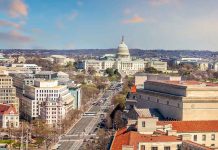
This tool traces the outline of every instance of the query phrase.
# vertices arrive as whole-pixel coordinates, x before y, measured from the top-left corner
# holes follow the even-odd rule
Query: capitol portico
[[[143,72],[146,67],[151,67],[151,65],[158,70],[161,71],[165,72],[167,69],[167,63],[165,62],[154,60],[156,61],[150,60],[152,61],[147,61],[143,59],[138,59],[134,60],[131,58],[129,50],[127,45],[126,45],[124,41],[124,37],[122,37],[122,40],[117,49],[117,53],[115,58],[111,59],[101,60],[85,60],[83,63],[84,68],[83,69],[87,70],[91,67],[95,69],[97,71],[103,71],[107,69],[107,68],[111,68],[118,69],[118,71],[123,73],[127,75],[132,75],[136,73],[137,72]]]

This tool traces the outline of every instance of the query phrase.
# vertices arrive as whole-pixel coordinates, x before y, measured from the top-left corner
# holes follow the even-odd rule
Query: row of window
[[[156,102],[159,103],[160,100],[157,98]],[[170,103],[171,102],[167,101],[167,105],[170,105]],[[178,109],[180,106],[179,102],[177,105]],[[148,98],[146,99],[150,101],[151,100],[149,96]],[[140,97],[141,99],[141,94]],[[134,97],[134,99],[135,99],[135,98]]]
[[[140,150],[149,150],[147,149],[146,149],[145,145],[141,145]],[[171,150],[171,147],[170,146],[166,146],[165,145],[164,150]],[[157,146],[153,146],[152,148],[151,146],[151,150],[158,150],[158,147]],[[181,145],[177,145],[177,150],[180,150],[181,149]]]
[[[37,93],[58,93],[58,90],[37,90]]]
[[[210,139],[214,141],[216,137],[215,138],[215,134],[211,134],[211,135]],[[206,141],[207,138],[205,134],[203,135],[202,136],[202,141]],[[197,141],[198,140],[198,136],[196,135],[192,136],[194,137],[194,141]]]

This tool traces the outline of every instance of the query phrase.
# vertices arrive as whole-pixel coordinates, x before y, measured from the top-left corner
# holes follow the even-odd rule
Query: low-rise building
[[[134,79],[135,83],[134,83],[138,89],[140,88],[144,88],[144,82],[147,81],[181,81],[181,76],[173,76],[161,74],[157,74],[141,73],[137,73],[134,75]]]
[[[114,138],[111,145],[110,150],[185,150],[183,149],[192,150],[210,150],[211,148],[199,144],[190,140],[190,136],[182,135],[178,136],[174,133],[176,132],[170,131],[166,132],[159,130],[158,122],[157,118],[149,118],[141,117],[143,118],[138,118],[136,124],[132,124],[128,126],[125,128],[120,129],[115,133]]]
[[[69,58],[65,56],[61,55],[51,55],[52,60],[53,58],[53,63],[55,63],[61,65],[65,65],[70,62],[70,63],[74,63],[76,61],[72,58]]]
[[[69,76],[70,75],[64,72],[60,71],[57,73],[57,79],[60,85],[61,84],[68,84],[66,83],[70,82]]]
[[[199,70],[204,71],[208,70],[209,68],[209,62],[201,61],[197,63]]]
[[[48,80],[55,79],[57,79],[57,73],[52,71],[39,71],[41,72],[37,72],[35,75],[35,78],[40,78]]]
[[[197,144],[203,145],[209,147],[213,149],[218,149],[218,120],[214,120],[210,121],[161,121],[157,122],[158,126],[159,126],[159,130],[166,132],[174,131],[176,136],[188,136],[192,142],[199,143]]]
[[[56,101],[60,99],[65,106],[66,107],[66,111],[69,111],[74,108],[73,107],[74,98],[73,97],[69,91],[66,85],[58,85],[58,81],[56,80],[35,80],[34,83],[34,85],[26,85],[24,89],[26,91],[25,92],[21,100],[21,105],[22,107],[21,112],[26,119],[31,120],[36,118],[39,117],[40,113],[40,107],[41,103],[47,100]]]
[[[39,65],[33,64],[11,64],[11,67],[20,68],[24,68],[28,70],[30,70],[34,73],[36,73],[40,71],[41,71],[41,67],[37,66]]]
[[[18,128],[19,126],[19,114],[15,107],[13,106],[15,105],[7,104],[0,104],[0,127],[3,128]]]

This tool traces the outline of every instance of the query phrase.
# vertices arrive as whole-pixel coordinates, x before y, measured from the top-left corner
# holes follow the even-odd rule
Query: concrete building
[[[143,72],[146,67],[153,67],[160,71],[164,71],[163,72],[167,71],[167,64],[166,62],[156,61],[146,61],[142,59],[135,59],[135,60],[131,58],[128,47],[127,46],[125,43],[123,37],[122,40],[118,47],[117,51],[116,58],[110,57],[109,59],[99,60],[87,60],[83,61],[83,65],[80,64],[79,67],[83,67],[83,69],[88,70],[89,68],[93,68],[97,71],[103,71],[107,69],[107,68],[111,68],[118,69],[119,72],[124,73],[127,75],[132,75],[136,73],[137,72]]]
[[[0,64],[3,64],[9,62],[11,61],[9,59],[4,57],[2,53],[0,53]]]
[[[34,73],[40,72],[41,71],[41,67],[37,66],[39,65],[33,64],[11,64],[11,67],[22,68],[26,68],[24,69],[30,70]]]
[[[138,89],[140,88],[144,88],[144,82],[147,81],[168,81],[166,80],[173,81],[181,81],[181,76],[173,76],[161,74],[156,74],[140,73],[136,73],[134,76],[135,84]]]
[[[69,78],[69,74],[65,73],[66,72],[59,71],[57,74],[57,79],[60,85],[61,84],[66,84],[71,81]]]
[[[15,105],[9,104],[0,104],[0,127],[3,128],[18,128],[19,126],[19,114],[18,112],[14,106]]]
[[[16,87],[16,93],[19,98],[25,93],[24,90],[25,85],[34,85],[34,81],[35,79],[34,74],[28,74],[18,73],[14,73],[9,75],[13,78],[13,86]]]
[[[115,134],[111,145],[110,150],[187,150],[211,150],[211,148],[207,147],[191,141],[190,138],[185,135],[176,136],[173,132],[173,131],[164,132],[159,130],[158,121],[156,118],[138,118],[137,122],[128,126],[125,128],[119,129]]]
[[[26,85],[24,89],[26,91],[25,92],[21,100],[21,105],[22,107],[21,112],[26,119],[30,120],[39,117],[40,113],[40,106],[42,103],[43,102],[48,100],[55,101],[61,99],[61,102],[65,105],[66,109],[66,111],[70,111],[73,107],[74,98],[73,97],[69,91],[66,85],[58,85],[58,81],[56,80],[35,80],[34,83],[34,85]]]
[[[165,72],[167,71],[167,62],[163,62],[158,60],[154,61],[156,60],[153,60],[149,61],[146,65],[146,67],[152,67],[158,70],[158,71]]]
[[[51,58],[53,58],[53,63],[55,63],[61,65],[65,65],[69,62],[73,63],[76,61],[72,58],[69,58],[65,56],[61,55],[51,55]]]
[[[218,121],[212,120],[214,121],[157,121],[158,129],[164,132],[171,132],[173,135],[178,136],[186,136],[190,141],[209,147],[213,149],[218,149]]]
[[[208,62],[201,61],[197,63],[199,70],[204,71],[208,70],[209,68],[209,62]]]
[[[40,78],[48,80],[55,79],[57,79],[57,73],[52,71],[39,71],[41,72],[37,72],[35,75],[35,78]]]
[[[55,100],[48,99],[46,100],[45,101],[41,103],[40,108],[40,118],[46,121],[47,124],[51,126],[56,127],[58,126],[61,127],[62,121],[66,116],[69,110],[68,110],[66,106],[62,101],[61,99]]]
[[[144,89],[140,89],[135,93],[135,97],[134,101],[132,105],[135,105],[146,108],[154,108],[158,109],[163,116],[167,119],[182,120],[218,120],[218,84],[208,83],[204,83],[196,81],[146,81],[144,84]]]
[[[182,64],[191,64],[196,65],[200,60],[201,62],[202,58],[190,57],[182,57],[179,59],[175,60],[175,62],[177,65]]]
[[[214,71],[218,71],[218,62],[215,62],[213,65],[213,67]]]
[[[68,87],[69,91],[74,98],[73,107],[73,109],[80,109],[81,105],[81,89],[80,85],[69,84]]]
[[[4,74],[0,74],[0,104],[13,104],[18,111],[19,105],[19,100],[16,96],[16,89],[13,85],[12,77],[9,76]]]
[[[23,67],[12,67],[0,66],[0,70],[4,72],[5,74],[16,73],[29,73],[29,74],[33,73],[33,71]]]

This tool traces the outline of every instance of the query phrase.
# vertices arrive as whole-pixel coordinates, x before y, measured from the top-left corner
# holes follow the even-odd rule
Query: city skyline
[[[32,0],[0,0],[0,48],[4,49],[13,48],[28,48],[33,49],[37,48],[48,49],[88,49],[97,48],[101,49],[114,48],[118,45],[122,35],[124,35],[129,48],[152,49],[183,49],[218,50],[218,44],[216,40],[218,37],[217,19],[218,15],[216,7],[218,2],[214,0],[205,1],[203,0],[188,1],[174,0],[119,0],[104,1],[98,0],[89,1],[85,0],[68,0],[64,1],[54,0],[49,0],[45,1],[39,0],[37,2]]]

